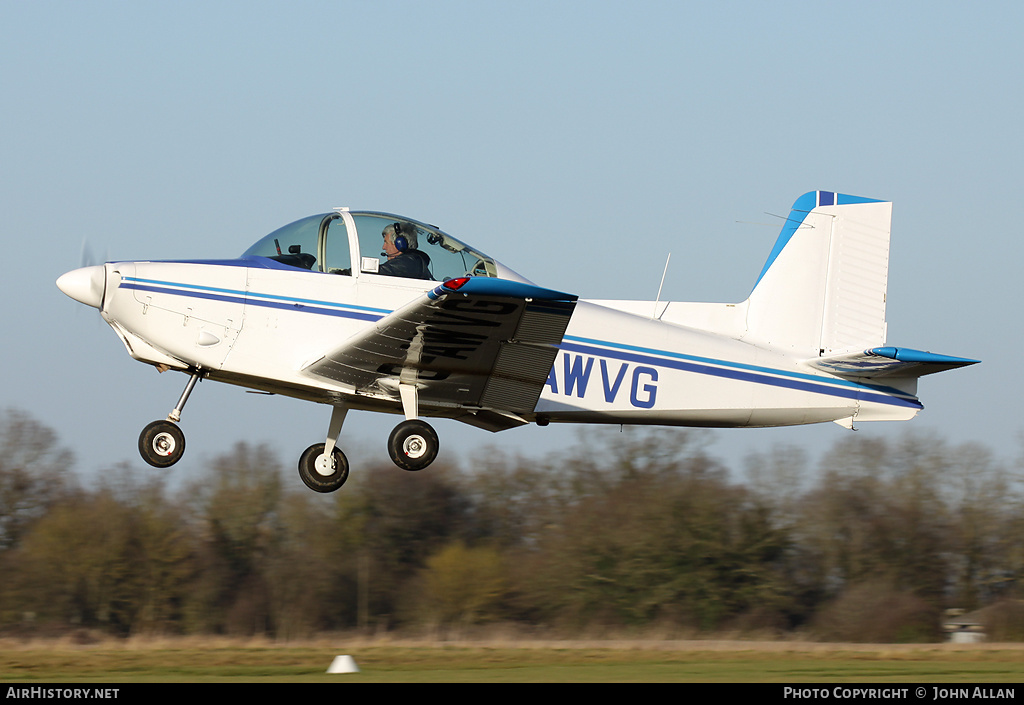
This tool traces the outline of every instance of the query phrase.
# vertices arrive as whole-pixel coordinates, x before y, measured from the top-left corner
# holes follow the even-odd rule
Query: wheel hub
[[[416,459],[423,456],[427,448],[427,444],[424,438],[418,435],[413,435],[406,439],[403,444],[403,450],[408,457]]]
[[[333,475],[336,469],[333,459],[322,453],[316,460],[314,464],[314,468],[319,475],[326,477]]]
[[[173,453],[176,444],[173,436],[167,433],[160,433],[153,439],[153,449],[156,454],[166,457]]]

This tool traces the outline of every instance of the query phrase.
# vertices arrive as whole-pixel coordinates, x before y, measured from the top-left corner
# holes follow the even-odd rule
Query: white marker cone
[[[350,655],[340,655],[335,657],[328,669],[326,673],[359,673],[359,669],[354,660]]]

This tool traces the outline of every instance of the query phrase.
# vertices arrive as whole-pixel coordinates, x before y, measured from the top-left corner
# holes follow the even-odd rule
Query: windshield
[[[289,265],[313,270],[316,265],[320,227],[323,220],[331,214],[321,214],[304,218],[284,226],[272,232],[257,242],[243,253],[242,257],[257,256],[267,257]]]

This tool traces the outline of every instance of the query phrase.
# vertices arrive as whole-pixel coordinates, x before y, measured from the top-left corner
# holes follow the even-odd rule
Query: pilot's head
[[[406,251],[418,249],[418,241],[416,228],[408,223],[402,223],[396,222],[387,226],[383,229],[382,234],[384,241],[384,250],[388,257],[393,257]]]

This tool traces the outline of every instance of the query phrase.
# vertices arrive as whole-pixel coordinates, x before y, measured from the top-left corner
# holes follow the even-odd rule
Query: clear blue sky
[[[97,259],[227,258],[283,223],[340,205],[389,211],[433,223],[508,264],[539,284],[595,298],[654,298],[667,254],[673,254],[663,299],[740,301],[748,294],[792,201],[816,188],[890,200],[894,206],[888,313],[890,343],[984,360],[983,365],[922,379],[923,413],[909,424],[863,425],[863,438],[930,429],[954,443],[979,441],[1010,462],[1020,455],[1021,336],[1020,221],[1024,4],[1016,2],[567,2],[549,1],[207,2],[68,2],[0,0],[0,229],[6,253],[0,406],[23,409],[56,430],[85,473],[125,460],[145,471],[134,445],[142,425],[168,414],[186,380],[133,362],[99,316],[59,293],[53,281],[82,262],[83,243]],[[173,472],[187,473],[240,440],[270,443],[287,465],[326,432],[328,408],[209,383],[198,387],[182,417],[190,450]],[[441,421],[442,454],[470,464],[485,445],[529,455],[575,442],[574,427],[523,428],[496,435]],[[736,468],[744,454],[786,442],[817,455],[850,432],[828,424],[794,429],[711,431],[712,450]],[[385,440],[397,416],[351,414],[342,441],[358,463],[386,459]]]

